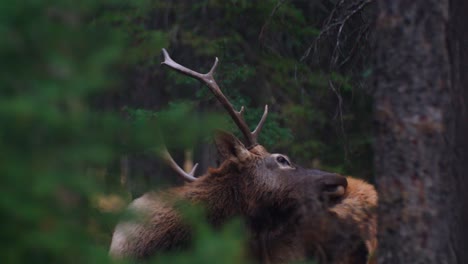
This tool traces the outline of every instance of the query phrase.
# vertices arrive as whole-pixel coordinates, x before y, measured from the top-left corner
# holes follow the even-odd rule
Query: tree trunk
[[[380,195],[379,208],[379,246],[378,263],[468,263],[466,244],[468,217],[468,179],[466,175],[468,170],[468,66],[468,35],[462,33],[468,25],[468,6],[466,0],[417,0],[413,1],[394,0],[390,1],[377,1],[375,75],[375,113],[376,125],[375,158],[377,187]]]

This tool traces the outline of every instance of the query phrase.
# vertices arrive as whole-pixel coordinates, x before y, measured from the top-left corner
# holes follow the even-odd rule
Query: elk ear
[[[215,143],[222,160],[225,160],[234,157],[240,161],[244,161],[252,154],[248,150],[240,140],[230,133],[223,131],[218,131],[215,138]]]

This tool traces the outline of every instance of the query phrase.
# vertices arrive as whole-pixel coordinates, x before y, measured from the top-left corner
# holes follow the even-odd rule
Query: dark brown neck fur
[[[202,206],[206,209],[209,222],[214,226],[218,227],[233,218],[241,215],[245,207],[245,199],[239,190],[241,183],[241,179],[242,175],[239,175],[237,168],[228,162],[225,162],[222,166],[216,169],[210,168],[208,174],[200,177],[196,181],[174,189],[172,190],[179,198]]]

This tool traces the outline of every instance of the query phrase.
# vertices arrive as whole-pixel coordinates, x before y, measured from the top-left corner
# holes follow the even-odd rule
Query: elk
[[[310,256],[319,258],[328,263],[366,263],[364,262],[353,262],[362,248],[338,240],[345,237],[340,229],[344,228],[359,241],[358,246],[364,245],[364,260],[373,248],[374,238],[373,208],[376,204],[376,199],[369,202],[362,197],[372,196],[373,186],[355,179],[320,170],[303,168],[293,163],[289,157],[283,154],[268,152],[257,140],[268,113],[267,105],[255,130],[251,132],[244,119],[244,107],[237,111],[221,91],[213,76],[218,63],[218,58],[208,73],[202,74],[179,64],[170,57],[167,51],[163,49],[164,60],[162,64],[185,75],[197,79],[207,86],[223,106],[243,134],[245,144],[228,132],[219,132],[215,138],[215,143],[222,161],[218,168],[210,168],[201,177],[194,177],[195,167],[189,174],[180,168],[165,148],[162,158],[187,182],[182,186],[156,192],[150,192],[133,201],[128,210],[138,213],[139,219],[123,221],[116,226],[110,249],[110,256],[117,258],[146,259],[160,252],[183,249],[189,245],[191,240],[191,228],[185,224],[176,208],[176,203],[180,201],[202,205],[206,208],[207,220],[213,227],[218,227],[234,217],[241,217],[244,221],[249,235],[248,252],[253,259],[261,263],[281,263],[305,259]],[[339,258],[332,252],[339,249],[336,244],[344,248]],[[363,223],[368,220],[369,224]]]

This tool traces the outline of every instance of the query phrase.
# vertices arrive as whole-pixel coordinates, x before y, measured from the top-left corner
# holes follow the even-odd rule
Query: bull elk
[[[113,235],[110,251],[111,256],[117,258],[146,259],[158,253],[173,250],[180,250],[190,244],[191,230],[183,221],[175,206],[178,201],[201,204],[205,207],[209,224],[216,227],[235,217],[241,217],[244,221],[249,235],[248,252],[253,259],[261,263],[282,263],[305,259],[312,257],[323,263],[365,263],[376,247],[375,229],[376,223],[374,211],[377,203],[377,196],[373,187],[365,182],[333,173],[312,169],[306,169],[296,165],[287,155],[268,152],[257,140],[268,113],[267,105],[255,130],[251,132],[243,118],[244,108],[237,112],[220,89],[213,76],[218,63],[217,59],[209,72],[205,74],[198,73],[175,62],[163,48],[164,60],[162,64],[183,74],[199,80],[207,86],[227,111],[244,136],[245,144],[228,132],[221,132],[214,138],[222,162],[218,168],[211,168],[202,176],[194,178],[194,170],[189,173],[182,170],[165,149],[163,157],[168,163],[187,183],[182,186],[158,192],[149,192],[131,203],[128,209],[138,213],[140,219],[124,221],[118,224]]]

